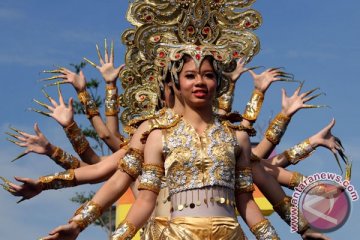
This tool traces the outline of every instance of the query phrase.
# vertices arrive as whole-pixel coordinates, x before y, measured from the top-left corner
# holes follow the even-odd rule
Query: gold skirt
[[[242,240],[247,239],[239,224],[236,219],[229,217],[176,217],[169,221],[168,226],[163,230],[161,235],[159,239],[164,240]]]
[[[145,226],[141,235],[141,239],[144,240],[159,240],[162,233],[164,229],[168,226],[169,220],[167,217],[156,217],[150,219]]]

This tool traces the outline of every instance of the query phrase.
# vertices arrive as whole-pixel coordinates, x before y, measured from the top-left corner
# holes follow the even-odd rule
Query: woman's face
[[[213,99],[215,95],[217,83],[216,79],[216,75],[212,65],[208,59],[205,59],[201,64],[198,69],[193,59],[191,59],[185,63],[179,76],[180,86],[180,91],[183,99],[186,103],[195,107],[200,107],[206,105],[212,106]]]

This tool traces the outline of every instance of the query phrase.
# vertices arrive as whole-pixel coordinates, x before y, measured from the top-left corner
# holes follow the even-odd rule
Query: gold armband
[[[265,136],[271,143],[275,145],[279,144],[280,141],[285,132],[287,127],[289,123],[291,118],[288,117],[281,113],[279,113],[272,121],[266,131]]]
[[[144,160],[143,151],[133,148],[129,148],[127,152],[124,156],[124,157],[119,160],[118,169],[126,173],[131,176],[134,180],[141,174],[142,166]]]
[[[64,128],[65,132],[73,147],[77,154],[82,155],[87,149],[90,145],[88,141],[84,135],[82,131],[74,121],[73,123],[68,126],[69,127]]]
[[[105,99],[105,115],[108,116],[115,116],[117,115],[119,111],[118,98],[117,90],[116,86],[106,86]]]
[[[294,189],[296,187],[302,182],[306,179],[306,177],[300,173],[298,172],[293,172],[293,173],[289,182],[289,186],[287,186],[291,189]]]
[[[102,215],[102,208],[96,203],[92,201],[88,201],[78,208],[74,214],[74,216],[69,220],[69,224],[70,222],[74,222],[78,225],[82,232],[88,225],[89,225]]]
[[[239,193],[248,192],[253,192],[254,190],[253,179],[252,175],[252,171],[250,167],[246,168],[239,168],[235,173],[235,190],[239,192]]]
[[[111,240],[130,240],[135,236],[136,232],[136,227],[131,223],[125,220],[125,221],[122,222],[113,233],[111,237]]]
[[[67,170],[70,169],[75,169],[79,167],[80,166],[80,162],[77,158],[66,152],[61,149],[62,148],[56,147],[55,150],[50,157],[51,159],[55,161],[55,163]]]
[[[255,122],[259,114],[264,100],[264,96],[263,93],[255,89],[254,90],[250,99],[246,106],[243,116],[243,118],[249,120],[247,121],[251,121]]]
[[[236,84],[232,81],[230,81],[228,91],[226,92],[218,98],[218,108],[222,110],[223,110],[228,113],[231,112],[234,95],[235,85]]]
[[[274,205],[273,204],[273,208],[284,221],[289,225],[291,224],[291,197],[287,196],[285,198],[278,203]],[[308,223],[300,212],[299,211],[298,220],[298,233],[302,233],[306,231],[309,227]]]
[[[268,219],[264,219],[250,228],[251,232],[255,235],[256,239],[261,240],[278,240],[280,239],[275,229],[272,225]]]
[[[304,141],[287,150],[285,150],[283,154],[284,154],[286,158],[290,163],[294,165],[298,163],[301,160],[311,155],[311,154],[314,150],[309,141],[309,139],[308,139]]]
[[[140,182],[138,189],[141,190],[149,190],[153,192],[158,194],[159,193],[161,188],[162,178],[164,174],[164,170],[162,166],[155,165],[151,164],[144,164],[141,177]]]
[[[49,175],[40,177],[39,180],[42,186],[42,190],[59,189],[63,188],[72,187],[76,185],[76,183],[75,174],[73,169],[71,169],[64,172],[57,173],[53,175]]]
[[[97,107],[96,103],[91,96],[86,90],[85,90],[78,93],[78,98],[81,103],[83,107],[84,111],[88,118],[99,115],[98,107]]]

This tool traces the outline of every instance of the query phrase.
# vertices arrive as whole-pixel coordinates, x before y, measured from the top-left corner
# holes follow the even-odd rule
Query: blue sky
[[[330,105],[332,108],[302,110],[294,116],[282,143],[276,149],[280,152],[315,133],[324,126],[334,117],[337,121],[333,132],[341,138],[348,154],[354,162],[352,184],[360,189],[359,167],[358,163],[360,156],[360,129],[358,122],[360,115],[357,98],[359,89],[360,49],[358,42],[360,35],[360,17],[358,13],[360,2],[353,0],[349,0],[339,6],[339,1],[329,0],[296,0],[292,1],[280,0],[267,1],[259,0],[253,6],[263,15],[264,23],[257,33],[261,41],[261,51],[249,65],[262,65],[268,67],[284,67],[295,75],[297,79],[306,80],[304,90],[318,87],[327,94],[313,102]],[[104,38],[115,40],[116,64],[122,64],[125,50],[121,45],[120,37],[127,25],[125,15],[128,2],[120,0],[94,1],[77,0],[49,1],[2,0],[0,4],[0,62],[1,82],[0,95],[1,105],[0,132],[7,132],[9,124],[32,133],[33,123],[38,122],[41,129],[51,142],[73,152],[62,130],[54,121],[25,110],[32,105],[32,98],[44,100],[40,90],[42,85],[36,81],[44,76],[38,73],[57,65],[68,66],[69,63],[78,63],[83,56],[96,60],[95,43],[102,43]],[[68,200],[77,191],[97,190],[98,186],[84,186],[74,190],[48,191],[32,200],[16,205],[16,199],[1,191],[0,196],[0,234],[2,239],[35,239],[42,236],[55,227],[66,222],[77,206]],[[5,140],[4,133],[0,139],[0,175],[10,178],[15,175],[35,178],[42,175],[62,170],[45,157],[31,154],[14,163],[9,162],[22,150]],[[331,152],[319,148],[310,158],[296,166],[291,168],[308,175],[321,171],[340,173]],[[258,121],[261,126],[265,127],[267,121],[279,111],[281,102],[280,91],[284,86],[289,94],[296,88],[296,84],[288,83],[276,83],[268,91],[261,116]],[[353,202],[351,215],[347,223],[337,231],[328,235],[334,239],[340,239],[345,235],[349,239],[355,239],[360,218],[359,202]],[[235,108],[242,112],[251,92],[251,78],[245,74],[237,84]],[[275,214],[271,219],[283,239],[298,239]],[[105,239],[105,232],[98,228],[92,227],[80,235],[79,239]],[[88,78],[100,76],[92,67],[87,67],[84,72]],[[64,86],[63,91],[66,98],[74,96],[75,92],[70,86]],[[77,121],[87,125],[86,119],[81,117]],[[50,94],[55,95],[55,89],[49,89]]]

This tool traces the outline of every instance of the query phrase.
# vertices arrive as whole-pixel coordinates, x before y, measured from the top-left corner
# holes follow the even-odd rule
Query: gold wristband
[[[266,139],[270,141],[272,144],[277,145],[280,141],[285,132],[287,127],[289,123],[291,118],[288,117],[281,113],[279,113],[272,121],[266,131],[265,135]]]
[[[92,201],[90,201],[85,203],[77,209],[73,217],[69,220],[69,224],[71,222],[75,222],[79,227],[82,232],[88,225],[89,225],[102,215],[102,208],[96,203]]]
[[[305,176],[298,172],[293,172],[293,173],[289,182],[288,188],[293,189],[298,186],[301,182],[303,182],[306,178]]]
[[[114,86],[106,86],[105,99],[105,115],[108,116],[115,116],[118,114],[119,110],[118,99],[117,88]]]
[[[240,168],[236,170],[235,175],[235,187],[236,191],[240,193],[247,192],[253,192],[254,190],[253,179],[252,175],[252,171],[250,167],[245,167],[247,168]]]
[[[89,143],[84,135],[82,131],[74,121],[73,123],[68,126],[69,127],[64,128],[65,132],[73,147],[77,154],[81,155],[90,147]]]
[[[162,182],[162,178],[164,175],[164,168],[161,166],[150,164],[144,164],[141,177],[140,182],[138,189],[141,190],[148,190],[158,194],[160,191]]]
[[[255,235],[256,239],[261,240],[265,239],[268,240],[278,240],[280,239],[274,227],[273,227],[268,219],[264,219],[250,228],[250,231]]]
[[[84,111],[88,118],[99,115],[98,107],[97,107],[96,103],[91,96],[86,90],[85,90],[78,93],[78,98],[81,103],[83,107]]]
[[[111,240],[130,240],[135,236],[136,232],[136,228],[133,224],[126,220],[122,222],[113,233],[111,237]]]
[[[249,121],[256,121],[257,118],[259,114],[264,100],[264,96],[263,93],[255,89],[254,90],[250,99],[246,106],[243,116],[243,118]]]
[[[218,103],[218,108],[222,110],[223,110],[228,113],[231,112],[232,106],[233,101],[234,97],[235,83],[232,81],[230,81],[228,91],[226,92],[217,99]]]
[[[301,160],[311,155],[314,150],[311,145],[308,138],[306,140],[302,142],[287,150],[283,153],[288,161],[292,164],[294,165],[298,163]]]
[[[73,169],[70,169],[64,172],[58,173],[57,173],[53,175],[49,175],[40,177],[39,180],[42,186],[42,190],[58,189],[76,186],[76,184],[75,173]]]
[[[70,154],[62,150],[61,148],[57,147],[56,147],[50,158],[55,161],[55,163],[67,170],[70,169],[75,169],[79,167],[80,166],[80,162],[77,158]]]

